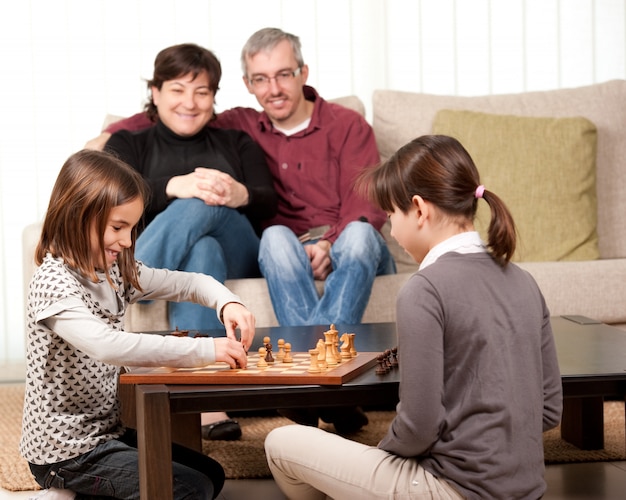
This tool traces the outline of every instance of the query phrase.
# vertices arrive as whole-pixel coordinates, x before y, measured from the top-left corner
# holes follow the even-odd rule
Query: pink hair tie
[[[478,186],[475,191],[475,198],[477,199],[482,198],[485,190],[484,184],[483,186],[482,184]]]

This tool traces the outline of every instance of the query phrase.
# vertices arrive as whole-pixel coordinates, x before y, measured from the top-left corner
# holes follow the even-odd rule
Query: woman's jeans
[[[234,209],[221,206],[210,206],[195,197],[190,199],[176,199],[170,203],[166,209],[156,216],[140,235],[136,243],[136,258],[151,267],[202,273],[213,277],[222,283],[227,279],[259,277],[258,261],[259,239],[247,217]],[[176,328],[194,330],[223,328],[215,311],[209,308],[188,302],[169,302],[169,320],[172,331]]]
[[[135,431],[129,430],[118,439],[111,440],[100,445],[90,452],[72,459],[49,465],[41,465],[29,464],[36,481],[44,489],[52,488],[69,489],[77,494],[76,500],[83,499],[113,498],[120,499],[139,499],[139,482],[137,440]],[[173,443],[172,447],[173,467],[173,485],[174,499],[198,500],[215,498],[222,489],[225,477],[221,465],[206,455]]]
[[[330,254],[333,269],[325,281],[324,292],[321,298],[316,289],[310,262],[302,244],[291,230],[284,226],[272,226],[263,231],[259,253],[259,262],[262,274],[266,278],[275,313],[280,325],[285,326],[305,325],[354,324],[360,323],[369,299],[375,276],[395,273],[395,263],[381,234],[370,223],[356,221],[348,224],[331,247]],[[305,244],[316,243],[311,241]]]

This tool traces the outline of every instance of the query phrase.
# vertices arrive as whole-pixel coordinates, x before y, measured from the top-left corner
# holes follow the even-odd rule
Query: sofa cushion
[[[514,217],[519,234],[518,245],[513,260],[530,261],[591,260],[598,258],[596,186],[596,129],[593,123],[582,117],[560,118],[526,117],[457,110],[442,110],[436,114],[433,124],[433,133],[456,137],[470,153],[481,175],[481,182],[504,200]],[[480,203],[476,225],[485,240],[491,214],[487,203]]]
[[[381,156],[387,158],[400,147],[417,136],[431,133],[435,114],[442,109],[460,109],[513,115],[559,117],[584,116],[597,126],[597,158],[598,228],[599,250],[602,258],[615,258],[626,257],[626,225],[622,220],[626,210],[626,141],[623,136],[626,129],[626,113],[622,104],[626,101],[626,80],[615,80],[607,82],[574,88],[497,95],[475,96],[449,96],[390,90],[375,90],[373,97],[373,126]]]

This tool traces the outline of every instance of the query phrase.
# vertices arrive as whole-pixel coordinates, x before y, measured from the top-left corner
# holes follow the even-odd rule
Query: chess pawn
[[[376,359],[377,359],[378,366],[375,373],[378,375],[383,375],[387,373],[387,371],[384,362],[384,358],[383,354],[379,354],[381,355],[378,355]]]
[[[397,347],[393,347],[391,350],[392,355],[391,362],[391,366],[395,368],[399,366],[398,355],[398,349]]]
[[[269,364],[273,364],[274,362],[274,358],[272,354],[272,346],[270,337],[266,336],[265,336],[263,340],[265,349],[266,349],[265,361]]]
[[[262,368],[269,366],[265,360],[265,357],[267,353],[267,351],[265,347],[261,347],[258,349],[259,359],[257,363],[257,367]]]
[[[276,359],[280,362],[283,360],[284,356],[284,350],[285,340],[280,338],[277,342],[278,347],[278,351],[276,354]]]
[[[309,353],[311,357],[310,364],[310,366],[307,371],[311,373],[318,373],[322,371],[318,365],[318,361],[319,351],[316,349],[311,349],[310,348]]]
[[[291,344],[289,343],[285,343],[284,348],[285,353],[283,359],[283,363],[292,363],[293,359],[291,355]]]

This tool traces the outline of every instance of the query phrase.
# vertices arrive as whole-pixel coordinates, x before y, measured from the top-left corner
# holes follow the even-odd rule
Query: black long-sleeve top
[[[246,186],[249,194],[248,205],[237,208],[248,217],[257,232],[261,231],[261,221],[270,218],[275,215],[277,208],[277,197],[274,189],[272,176],[267,166],[263,151],[246,133],[233,130],[204,128],[195,136],[183,137],[175,134],[160,121],[153,126],[143,130],[133,132],[121,130],[113,134],[106,144],[105,150],[113,153],[141,173],[150,186],[151,196],[144,215],[143,226],[147,225],[157,215],[166,208],[171,199],[166,195],[166,185],[172,177],[192,173],[196,167],[212,168],[230,174],[233,178]]]

